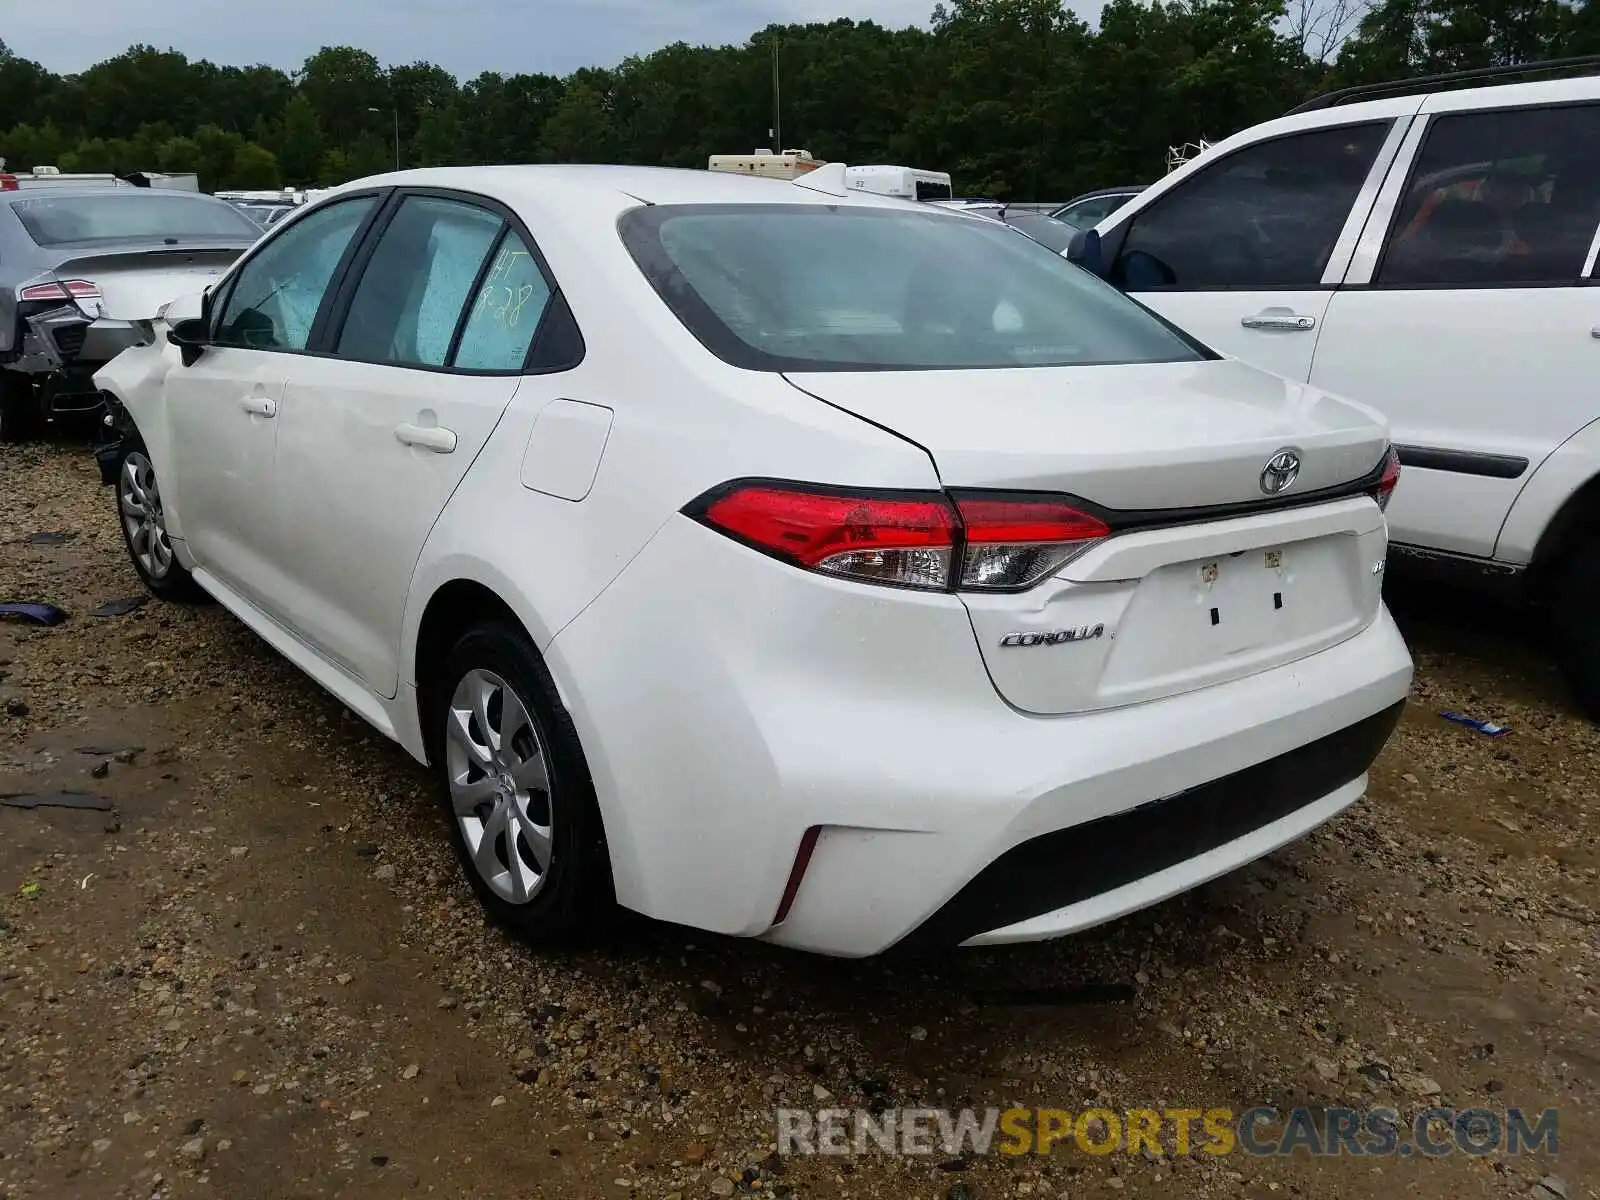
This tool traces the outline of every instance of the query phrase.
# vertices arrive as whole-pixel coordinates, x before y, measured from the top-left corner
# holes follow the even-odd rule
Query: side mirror
[[[204,293],[195,293],[174,299],[161,308],[157,317],[167,325],[166,337],[169,343],[179,348],[182,361],[186,367],[197,360],[209,339],[209,325],[206,314],[207,298]]]
[[[1102,278],[1106,275],[1102,258],[1101,243],[1098,233],[1092,229],[1075,231],[1064,254],[1068,261]]]
[[[186,366],[190,366],[198,359],[209,340],[209,331],[207,323],[203,317],[195,317],[169,325],[166,336],[169,342],[179,349],[182,362]]]

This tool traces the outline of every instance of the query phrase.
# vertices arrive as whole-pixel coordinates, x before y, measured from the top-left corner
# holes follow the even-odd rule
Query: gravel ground
[[[106,798],[108,810],[0,808],[0,1198],[41,1197],[696,1197],[752,1194],[980,1200],[995,1196],[1592,1197],[1599,1195],[1594,1109],[1600,1074],[1596,804],[1600,735],[1574,715],[1541,651],[1438,608],[1402,614],[1419,666],[1414,698],[1363,803],[1305,842],[1157,909],[1062,943],[904,963],[828,961],[636,921],[585,953],[539,955],[485,925],[450,855],[430,779],[400,751],[367,730],[220,609],[149,605],[124,617],[90,617],[97,604],[140,594],[91,457],[79,446],[0,449],[0,599],[49,599],[74,615],[54,630],[0,623],[0,793],[75,790]],[[1020,1158],[770,1158],[775,1106],[1249,1107],[1256,1104],[1561,1107],[1559,1153],[1374,1159],[1055,1154]],[[1495,741],[1438,719],[1446,708],[1504,720],[1515,732]]]

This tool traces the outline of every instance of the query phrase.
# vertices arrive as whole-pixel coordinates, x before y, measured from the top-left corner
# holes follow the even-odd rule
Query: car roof
[[[348,182],[331,191],[338,194],[378,186],[433,187],[485,192],[506,197],[523,197],[542,203],[563,200],[579,203],[611,203],[619,210],[643,204],[788,204],[847,205],[928,209],[929,205],[856,190],[836,194],[817,191],[790,181],[697,169],[602,165],[493,165],[487,166],[424,168],[378,175]]]
[[[168,188],[144,188],[133,185],[122,187],[106,185],[48,185],[39,187],[0,192],[0,202],[13,203],[19,200],[35,200],[48,197],[53,198],[101,197],[109,195],[157,195],[161,196],[198,197],[218,203],[227,203],[208,194]]]

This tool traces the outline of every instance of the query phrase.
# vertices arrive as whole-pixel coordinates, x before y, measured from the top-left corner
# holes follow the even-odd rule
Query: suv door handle
[[[449,429],[437,426],[424,427],[409,423],[402,423],[395,428],[395,435],[400,442],[406,445],[429,450],[436,453],[447,454],[455,450],[457,443],[456,434]]]
[[[248,413],[266,418],[274,418],[277,410],[275,401],[269,397],[261,396],[250,396],[241,401],[241,408]]]
[[[1270,307],[1256,314],[1241,318],[1241,325],[1248,329],[1302,332],[1314,329],[1318,320],[1312,315],[1297,314],[1287,307]]]

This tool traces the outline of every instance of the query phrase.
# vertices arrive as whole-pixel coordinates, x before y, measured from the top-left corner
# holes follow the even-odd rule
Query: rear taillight
[[[101,297],[100,287],[95,282],[79,279],[69,279],[25,286],[18,291],[18,299],[22,301],[53,301],[87,299],[97,299]]]
[[[1373,492],[1374,497],[1381,509],[1385,509],[1399,481],[1401,468],[1398,450],[1390,445],[1386,455],[1380,480]]]
[[[738,485],[702,507],[699,516],[705,523],[748,544],[806,568],[877,583],[937,590],[947,589],[956,536],[956,513],[943,495],[864,495],[779,485]]]
[[[1015,499],[966,496],[956,500],[964,534],[964,549],[959,587],[965,590],[1013,590],[1028,587],[1055,571],[1093,542],[1110,535],[1111,530],[1104,521],[1062,502],[1046,498]]]
[[[1000,497],[968,494],[950,498],[941,493],[867,493],[799,484],[753,483],[728,485],[690,505],[685,511],[714,529],[798,566],[865,582],[929,590],[1014,591],[1034,585],[1111,530],[1102,520],[1049,497]]]
[[[8,173],[0,173],[0,191],[15,191],[20,190],[20,185],[16,176]]]

